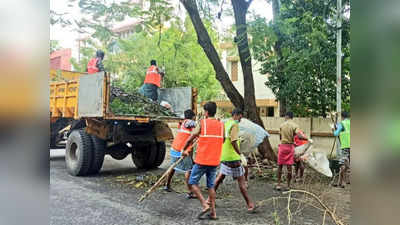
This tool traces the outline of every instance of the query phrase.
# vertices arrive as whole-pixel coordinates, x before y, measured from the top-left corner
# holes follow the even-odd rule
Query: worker
[[[164,75],[165,74],[158,69],[156,61],[154,59],[150,61],[150,66],[147,70],[145,78],[144,83],[139,90],[140,93],[146,97],[147,97],[153,100],[153,101],[157,101],[158,99],[158,90],[161,86],[161,81]]]
[[[184,145],[190,136],[190,135],[196,124],[195,120],[195,114],[190,108],[183,113],[185,118],[183,122],[179,125],[179,129],[170,149],[171,163],[172,165],[181,157],[181,153],[183,149]],[[176,171],[185,173],[185,184],[187,185],[189,192],[187,195],[188,199],[196,198],[191,189],[191,186],[188,184],[191,171],[193,164],[192,155],[188,156],[190,157],[186,157],[168,174],[166,186],[165,185],[164,190],[170,192],[171,190],[170,186],[171,184],[172,178],[175,172]]]
[[[295,182],[301,183],[303,181],[303,177],[305,168],[304,163],[301,156],[303,156],[305,152],[311,145],[312,141],[311,139],[307,140],[300,139],[297,133],[294,137],[295,154],[294,158],[295,168]],[[306,136],[301,129],[299,132],[304,138]],[[298,154],[296,153],[301,152]]]
[[[216,215],[215,204],[216,194],[214,188],[214,184],[216,176],[216,171],[217,167],[220,163],[223,141],[224,143],[224,124],[215,118],[216,111],[217,107],[215,102],[208,102],[203,106],[205,119],[202,119],[196,126],[193,132],[186,143],[183,149],[185,149],[192,143],[194,139],[198,137],[198,141],[194,163],[195,161],[189,180],[189,184],[192,188],[192,190],[199,200],[202,206],[202,209],[196,218],[201,219],[209,211],[208,217],[210,220],[214,220],[218,219]],[[206,174],[210,204],[207,203],[200,191],[199,186],[199,181],[204,174]],[[186,150],[181,154],[185,157],[188,156],[191,149]]]
[[[342,115],[342,120],[341,122],[337,124],[337,127],[333,134],[334,134],[335,137],[339,136],[340,143],[341,149],[339,161],[340,169],[339,175],[339,179],[337,184],[333,184],[333,186],[337,187],[338,186],[342,188],[344,188],[345,187],[343,183],[343,182],[346,178],[347,180],[348,185],[350,183],[349,179],[347,175],[347,172],[350,167],[350,146],[351,148],[350,139],[350,123],[349,114],[344,111],[340,114]]]
[[[104,58],[105,53],[101,50],[97,50],[96,53],[96,57],[93,58],[88,62],[86,72],[88,72],[88,74],[93,74],[102,71],[104,71],[104,67],[102,62]]]
[[[250,198],[247,191],[245,176],[245,170],[241,163],[241,155],[239,147],[239,123],[243,115],[242,110],[237,108],[232,111],[232,119],[226,121],[224,126],[225,134],[225,138],[222,150],[220,169],[220,172],[217,177],[215,183],[214,188],[216,192],[219,185],[222,183],[226,176],[231,176],[238,181],[239,188],[241,193],[245,200],[247,205],[248,212],[254,212],[255,208],[255,204]]]
[[[293,122],[293,112],[287,112],[285,116],[285,121],[280,127],[280,141],[281,143],[278,148],[278,170],[277,174],[278,178],[278,183],[275,188],[275,189],[279,191],[281,190],[286,191],[290,190],[290,187],[292,175],[292,166],[294,163],[294,136],[297,134],[299,138],[305,140],[309,140],[300,133],[299,126]],[[281,183],[282,171],[284,164],[287,169],[287,187],[282,190]]]

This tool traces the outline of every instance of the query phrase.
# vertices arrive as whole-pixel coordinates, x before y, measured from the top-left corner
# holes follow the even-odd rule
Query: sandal
[[[253,205],[255,206],[251,209],[247,209],[249,210],[246,212],[251,213],[256,213],[256,209],[259,207],[257,205]]]
[[[207,217],[209,220],[219,220],[219,218],[217,217],[212,217],[211,214],[208,214]]]
[[[187,199],[195,199],[198,197],[193,194],[195,193],[189,192],[191,193],[187,193],[186,196]]]
[[[202,216],[208,212],[210,211],[211,207],[208,207],[208,208],[200,212],[197,217],[199,219],[203,219]]]
[[[164,185],[163,190],[167,192],[172,192],[172,189],[170,187],[166,186],[165,187]]]

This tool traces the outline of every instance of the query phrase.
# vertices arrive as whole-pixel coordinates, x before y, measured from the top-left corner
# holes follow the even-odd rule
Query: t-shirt
[[[193,120],[186,120],[183,125],[184,127],[190,129],[188,128],[192,128],[196,127],[196,122]]]
[[[299,126],[290,119],[281,124],[280,129],[281,140],[281,144],[294,144],[294,135],[300,131]]]
[[[230,133],[230,138],[231,142],[236,141],[238,140],[239,128],[238,124],[236,123],[234,123],[231,128]]]

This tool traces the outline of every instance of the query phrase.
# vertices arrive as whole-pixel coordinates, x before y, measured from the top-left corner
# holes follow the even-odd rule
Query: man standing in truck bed
[[[88,74],[93,74],[102,71],[104,71],[104,67],[102,62],[104,58],[105,53],[101,50],[97,50],[96,53],[96,57],[93,58],[88,62],[86,72],[88,72]]]
[[[144,83],[139,90],[140,93],[146,97],[147,97],[153,100],[153,101],[157,101],[158,97],[158,90],[161,86],[161,81],[164,75],[164,73],[159,71],[159,69],[156,64],[156,60],[151,60],[150,62],[151,66],[147,69],[146,76],[144,82]]]

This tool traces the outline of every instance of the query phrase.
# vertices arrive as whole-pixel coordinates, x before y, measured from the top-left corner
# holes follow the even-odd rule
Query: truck
[[[140,169],[151,169],[160,166],[164,160],[166,152],[166,141],[173,138],[173,134],[168,124],[172,122],[177,123],[183,119],[183,110],[190,109],[196,112],[196,105],[197,89],[188,87],[160,89],[160,99],[169,102],[177,116],[121,115],[113,113],[110,107],[110,93],[111,87],[110,74],[103,72],[91,74],[62,71],[70,77],[62,76],[64,80],[50,82],[50,149],[57,148],[65,148],[66,169],[72,176],[83,176],[97,174],[101,169],[106,154],[117,160],[121,160],[130,155],[136,167]]]

